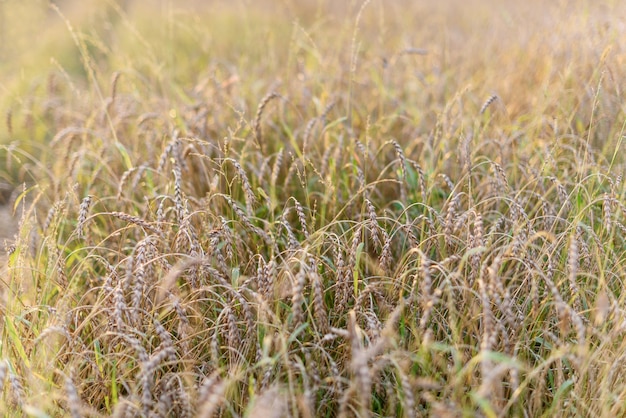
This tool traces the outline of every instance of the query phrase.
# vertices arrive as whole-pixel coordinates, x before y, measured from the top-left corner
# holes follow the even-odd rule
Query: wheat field
[[[4,416],[70,417],[626,417],[626,226],[625,153],[626,8],[620,1],[452,0],[425,2],[398,0],[70,1],[0,1],[0,181],[4,191],[0,214],[1,268],[0,410]]]

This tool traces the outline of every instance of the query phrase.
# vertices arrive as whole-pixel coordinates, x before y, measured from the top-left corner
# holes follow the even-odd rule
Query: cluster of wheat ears
[[[206,22],[183,13],[163,12],[163,32],[109,3],[120,35],[104,44],[98,26],[81,28],[56,8],[55,14],[79,65],[52,60],[50,70],[16,87],[8,105],[0,149],[2,179],[19,186],[14,195],[19,232],[8,242],[0,330],[0,409],[15,416],[302,416],[441,416],[623,416],[626,412],[626,293],[626,213],[622,141],[624,109],[620,80],[626,77],[624,32],[606,9],[588,4],[587,14],[552,5],[528,28],[518,21],[538,12],[519,5],[476,7],[469,21],[457,3],[426,11],[405,2],[369,2],[347,10],[319,1],[292,4],[280,13],[303,13],[297,20],[247,5],[245,12],[226,8],[203,15],[212,25],[228,20],[233,32],[214,38]],[[430,12],[423,29],[415,29],[413,18]]]

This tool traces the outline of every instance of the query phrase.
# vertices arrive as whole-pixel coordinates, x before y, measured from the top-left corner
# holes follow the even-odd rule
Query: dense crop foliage
[[[407,416],[623,416],[626,412],[626,294],[626,217],[623,145],[626,42],[622,5],[581,1],[548,5],[543,2],[450,1],[428,6],[402,0],[213,2],[171,1],[24,4],[0,2],[3,23],[0,72],[1,104],[5,120],[0,132],[0,173],[3,208],[15,208],[14,225],[0,225],[6,236],[0,350],[0,409],[14,416]]]

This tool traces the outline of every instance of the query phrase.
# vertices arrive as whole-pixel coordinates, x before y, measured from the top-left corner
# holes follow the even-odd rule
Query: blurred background
[[[124,74],[116,88],[149,109],[168,112],[174,103],[213,99],[206,86],[212,83],[229,88],[225,104],[248,115],[269,90],[289,91],[294,102],[307,107],[313,98],[322,99],[349,92],[356,100],[346,100],[345,112],[360,112],[352,119],[360,123],[390,107],[406,113],[419,132],[430,132],[440,111],[461,97],[477,109],[490,95],[498,94],[511,121],[532,113],[551,119],[561,114],[579,131],[586,129],[596,99],[602,106],[601,119],[596,117],[598,142],[604,139],[622,113],[623,69],[626,63],[626,18],[624,1],[563,0],[554,2],[477,0],[412,1],[406,0],[339,1],[323,0],[53,0],[0,0],[0,118],[0,144],[15,143],[24,148],[51,140],[61,127],[69,125],[77,109],[102,104],[116,74]],[[0,149],[0,177],[20,178],[5,160]],[[45,119],[55,107],[54,121]],[[410,109],[430,109],[425,114]],[[597,96],[598,88],[607,94]],[[58,114],[62,103],[64,116]],[[558,92],[559,100],[550,99]]]

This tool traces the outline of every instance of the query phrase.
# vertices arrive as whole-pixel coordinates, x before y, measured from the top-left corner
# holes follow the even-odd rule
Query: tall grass
[[[539,2],[446,2],[428,6],[401,1],[343,4],[321,1],[267,2],[253,4],[217,2],[209,9],[196,2],[112,3],[87,9],[66,4],[29,17],[50,24],[47,35],[59,49],[4,50],[18,61],[0,68],[7,126],[0,134],[1,179],[17,187],[11,199],[23,208],[16,215],[19,231],[9,245],[4,276],[0,354],[1,408],[6,415],[70,416],[621,416],[626,414],[624,265],[626,259],[624,185],[622,78],[626,48],[618,4],[545,5]],[[4,14],[19,12],[3,3]],[[24,77],[14,76],[22,64]]]

